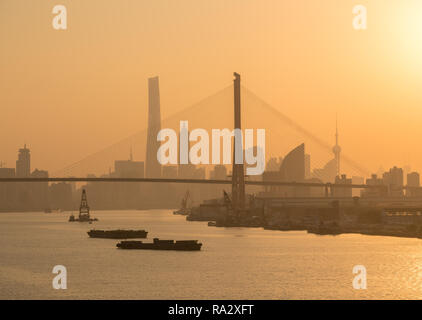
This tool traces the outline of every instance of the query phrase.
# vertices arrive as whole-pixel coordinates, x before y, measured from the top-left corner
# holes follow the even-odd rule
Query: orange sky
[[[422,130],[420,123],[422,116],[422,3],[418,0],[389,1],[315,0],[148,0],[37,0],[0,0],[0,160],[13,167],[17,150],[25,142],[31,147],[33,167],[57,170],[138,131],[147,125],[147,77],[159,75],[163,118],[231,84],[233,71],[241,72],[243,84],[271,104],[326,141],[333,142],[335,114],[339,117],[341,146],[349,156],[374,171],[381,165],[385,167],[409,164],[413,169],[422,170],[422,151],[419,147]],[[368,30],[358,32],[352,28],[352,7],[362,3],[368,7]],[[52,9],[58,3],[68,7],[68,31],[58,31],[52,28]]]

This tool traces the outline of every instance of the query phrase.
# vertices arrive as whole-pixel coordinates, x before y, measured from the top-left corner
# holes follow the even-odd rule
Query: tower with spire
[[[145,168],[145,173],[146,177],[151,178],[161,178],[161,165],[157,159],[157,152],[159,148],[161,143],[157,139],[157,135],[161,128],[160,98],[159,87],[159,77],[148,78],[148,83],[149,93],[148,97],[149,101],[148,108],[148,118],[147,141],[146,155]]]
[[[335,145],[332,150],[334,154],[335,158],[336,166],[336,175],[339,176],[340,176],[340,158],[341,148],[338,143],[338,126],[337,115],[336,118],[336,129],[335,138],[336,142]]]

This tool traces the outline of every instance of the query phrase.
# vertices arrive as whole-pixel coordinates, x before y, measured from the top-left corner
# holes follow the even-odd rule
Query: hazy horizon
[[[339,118],[340,144],[344,153],[374,172],[381,166],[386,170],[394,165],[400,166],[409,165],[415,170],[422,170],[422,152],[417,148],[421,131],[418,119],[422,114],[420,89],[422,45],[418,44],[422,36],[422,3],[408,0],[399,4],[376,1],[358,2],[368,7],[368,30],[357,31],[352,28],[352,9],[357,1],[264,1],[253,0],[209,1],[182,0],[178,1],[59,1],[68,9],[68,31],[58,31],[51,28],[53,1],[32,2],[2,0],[0,4],[0,104],[2,109],[0,143],[2,147],[0,158],[9,167],[14,167],[18,149],[25,143],[32,149],[32,167],[52,171],[60,169],[137,132],[147,125],[147,78],[153,76],[160,76],[162,120],[232,84],[232,71],[240,72],[244,86],[323,140],[334,145],[335,116]],[[282,141],[271,142],[280,146],[280,156],[295,143]],[[140,154],[135,152],[135,158],[140,160]],[[320,162],[329,161],[321,157]]]

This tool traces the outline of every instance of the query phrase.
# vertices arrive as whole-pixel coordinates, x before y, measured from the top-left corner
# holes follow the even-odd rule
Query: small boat
[[[122,241],[116,244],[116,247],[122,249],[132,249],[155,250],[166,250],[187,251],[198,251],[202,248],[202,243],[200,243],[196,240],[176,240],[178,241],[170,240],[161,240],[157,238],[154,238],[152,243],[145,243],[141,241]]]

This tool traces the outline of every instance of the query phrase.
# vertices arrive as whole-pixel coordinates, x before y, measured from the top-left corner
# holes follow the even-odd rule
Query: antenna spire
[[[338,123],[337,112],[336,114],[336,135],[335,133],[336,141],[336,145],[338,145]]]
[[[337,176],[339,176],[341,172],[340,169],[340,158],[341,148],[338,143],[338,125],[337,112],[336,115],[336,122],[335,145],[333,148],[333,152],[335,157],[336,165],[336,172]]]

